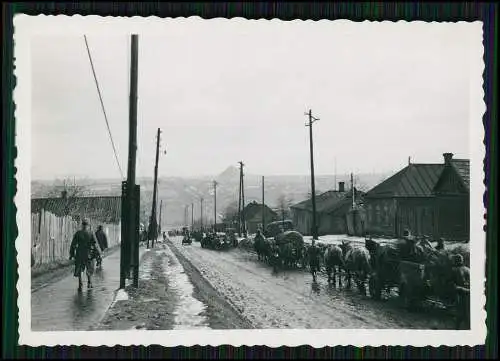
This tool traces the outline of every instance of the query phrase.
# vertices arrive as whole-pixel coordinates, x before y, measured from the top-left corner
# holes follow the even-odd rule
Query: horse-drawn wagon
[[[380,299],[384,290],[389,293],[392,288],[396,288],[398,295],[405,307],[413,308],[420,305],[425,301],[431,300],[438,303],[447,308],[454,307],[456,299],[455,283],[453,279],[454,269],[453,259],[447,252],[434,250],[426,240],[407,239],[398,241],[393,244],[379,244],[368,238],[364,244],[371,254],[371,265],[372,269],[369,279],[369,292],[372,298]]]

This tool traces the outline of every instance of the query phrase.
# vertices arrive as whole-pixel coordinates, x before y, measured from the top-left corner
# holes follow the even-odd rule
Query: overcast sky
[[[293,174],[309,174],[309,136],[304,113],[310,108],[321,120],[313,125],[316,174],[333,174],[336,160],[338,172],[386,172],[406,166],[409,155],[416,162],[442,162],[442,152],[451,152],[461,158],[469,158],[469,80],[471,76],[471,53],[478,47],[466,26],[454,24],[429,24],[423,27],[409,23],[271,22],[186,19],[167,20],[166,33],[139,36],[138,134],[137,176],[153,176],[156,129],[162,128],[162,145],[168,152],[160,157],[159,176],[188,176],[216,174],[243,159],[248,173],[268,175]],[[34,37],[32,44],[32,179],[45,179],[69,176],[97,178],[119,178],[120,174],[114,158],[85,46],[83,36],[65,36]],[[122,169],[126,175],[128,148],[128,115],[130,40],[128,36],[103,36],[89,35],[88,40]]]

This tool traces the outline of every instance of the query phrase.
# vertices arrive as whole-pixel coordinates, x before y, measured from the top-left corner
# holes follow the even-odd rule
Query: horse
[[[324,252],[324,256],[323,257],[326,270],[328,278],[329,285],[333,279],[333,286],[336,286],[336,277],[338,272],[339,278],[338,276],[339,282],[339,287],[342,287],[341,273],[341,269],[345,268],[342,249],[336,245],[329,245]],[[331,276],[333,272],[333,277]]]
[[[254,249],[257,254],[258,260],[260,261],[264,261],[265,259],[265,245],[266,241],[264,237],[261,235],[257,235],[254,239]]]
[[[360,291],[366,295],[366,288],[365,283],[368,277],[371,273],[370,253],[365,247],[353,247],[350,242],[342,241],[340,247],[342,250],[344,257],[344,263],[347,274],[347,288],[351,288],[351,278],[354,274],[355,281]]]

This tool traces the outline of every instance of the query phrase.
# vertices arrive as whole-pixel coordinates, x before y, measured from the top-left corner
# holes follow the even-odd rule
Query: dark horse
[[[342,248],[336,245],[329,245],[326,249],[324,253],[324,262],[328,278],[328,283],[333,282],[333,286],[336,286],[337,273],[338,275],[339,287],[342,287],[341,270],[345,268]]]
[[[343,249],[345,269],[347,273],[347,287],[351,289],[351,278],[353,274],[359,291],[366,295],[366,286],[365,284],[371,272],[370,255],[369,251],[364,247],[354,247],[348,242],[343,241],[339,248]]]

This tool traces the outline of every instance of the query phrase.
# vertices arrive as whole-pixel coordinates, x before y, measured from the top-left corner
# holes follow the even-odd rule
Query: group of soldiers
[[[95,266],[102,268],[102,256],[104,252],[108,247],[107,237],[103,229],[102,225],[99,225],[95,233],[91,232],[88,221],[84,219],[82,222],[82,228],[75,233],[70,246],[70,260],[74,259],[74,276],[78,278],[78,290],[81,291],[83,286],[82,277],[82,273],[85,272],[87,277],[87,285],[90,290],[93,287],[92,282],[92,276],[94,272]]]

